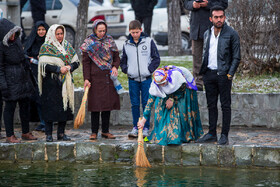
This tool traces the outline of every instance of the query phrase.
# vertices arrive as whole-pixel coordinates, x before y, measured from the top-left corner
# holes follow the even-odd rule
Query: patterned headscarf
[[[42,46],[39,53],[38,79],[39,93],[42,94],[42,80],[46,75],[45,68],[47,64],[62,67],[70,64],[74,62],[79,61],[78,57],[75,51],[69,42],[65,40],[66,33],[66,29],[62,25],[54,24],[49,29],[46,36],[45,42]],[[72,76],[70,71],[65,74],[59,74],[59,78],[63,84],[62,89],[63,104],[64,110],[67,110],[67,103],[70,102],[70,108],[74,114],[74,86]],[[64,37],[61,43],[56,39],[55,33],[58,27],[62,27],[64,32]],[[54,76],[54,74],[51,75]]]
[[[98,19],[94,21],[93,26],[93,34],[90,35],[85,39],[83,44],[81,45],[80,50],[83,52],[87,52],[91,60],[102,70],[111,70],[112,66],[113,58],[111,51],[118,51],[116,44],[111,36],[105,34],[103,38],[98,38],[95,32],[96,29],[99,24],[104,24],[106,27],[106,34],[107,32],[107,26],[105,22],[102,20]]]
[[[165,83],[167,80],[167,73],[166,73],[164,68],[159,68],[153,73],[153,77],[154,81],[157,85]]]

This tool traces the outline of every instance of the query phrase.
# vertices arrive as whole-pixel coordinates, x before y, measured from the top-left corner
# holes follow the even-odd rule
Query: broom
[[[143,167],[151,167],[151,166],[146,156],[144,148],[143,132],[143,128],[142,128],[138,130],[138,146],[135,159],[136,161],[136,166]],[[141,119],[142,118],[139,118],[139,122]]]
[[[78,112],[74,122],[74,129],[78,129],[84,122],[85,114],[86,103],[88,95],[89,88],[88,85],[85,89],[85,90],[82,100],[81,105]]]

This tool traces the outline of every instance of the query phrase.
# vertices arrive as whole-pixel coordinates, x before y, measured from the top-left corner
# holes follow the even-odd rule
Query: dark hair
[[[222,6],[216,5],[214,6],[210,9],[210,17],[212,17],[212,12],[215,11],[220,11],[220,10],[224,12],[224,16],[225,14],[225,10]]]
[[[56,30],[61,29],[63,33],[64,34],[65,34],[64,31],[64,27],[62,26],[58,26],[55,31],[58,31]]]
[[[129,25],[129,30],[136,29],[140,29],[141,31],[141,24],[138,20],[134,20],[130,22]]]

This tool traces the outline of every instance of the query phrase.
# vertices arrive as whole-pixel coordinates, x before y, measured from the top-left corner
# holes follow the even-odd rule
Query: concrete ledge
[[[280,93],[270,94],[246,93],[232,93],[232,115],[231,126],[252,127],[280,128]],[[121,106],[121,110],[117,111],[112,111],[111,116],[110,123],[113,125],[132,125],[132,119],[130,99],[128,92],[126,92],[120,95]],[[208,112],[206,99],[205,92],[198,92],[198,99],[200,111],[201,121],[203,126],[208,126]],[[75,90],[75,117],[79,109],[83,95],[83,91],[79,90]],[[86,111],[85,124],[79,128],[86,129],[90,129],[91,125],[89,112]],[[220,107],[220,102],[218,102],[219,111],[218,122],[218,126],[221,126],[222,119],[222,115]],[[18,112],[18,108],[14,117],[15,123],[19,124],[20,122]],[[151,123],[153,123],[153,117],[151,117]]]
[[[236,145],[220,146],[213,144],[197,144],[191,143],[178,146],[161,146],[154,144],[146,144],[146,154],[152,165],[164,164],[165,165],[204,166],[233,167],[255,167],[280,168],[280,146],[256,146]],[[45,143],[39,142],[37,143],[22,143],[16,144],[0,143],[0,163],[9,162],[26,162],[49,161],[83,162],[106,163],[134,163],[134,156],[137,150],[137,143],[127,143],[123,144],[113,143],[83,142],[65,142]]]

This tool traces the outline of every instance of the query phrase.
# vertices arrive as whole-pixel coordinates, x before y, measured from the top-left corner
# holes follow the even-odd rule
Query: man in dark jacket
[[[220,99],[222,111],[222,129],[221,136],[218,142],[219,145],[223,145],[228,144],[228,135],[230,127],[231,115],[231,95],[232,79],[237,69],[240,62],[240,40],[237,32],[225,23],[225,13],[223,7],[215,6],[211,10],[211,15],[210,20],[214,25],[206,31],[204,35],[203,57],[203,61],[200,73],[203,77],[206,93],[209,117],[209,132],[201,138],[196,141],[197,143],[216,142],[217,140],[216,130],[218,115],[217,103],[219,94],[220,95]]]
[[[201,67],[202,61],[203,39],[203,35],[207,28],[213,24],[209,21],[210,9],[215,5],[219,5],[226,9],[228,5],[228,0],[204,0],[199,2],[198,0],[186,0],[185,3],[185,8],[190,11],[191,11],[190,28],[190,39],[192,40],[192,44],[193,66],[193,75],[194,77],[199,91],[203,91],[203,84],[202,77],[199,73]]]
[[[151,33],[151,28],[153,12],[154,6],[157,4],[158,0],[131,0],[131,5],[135,13],[135,19],[141,22],[141,24],[144,24],[144,33],[146,33],[149,37]]]

